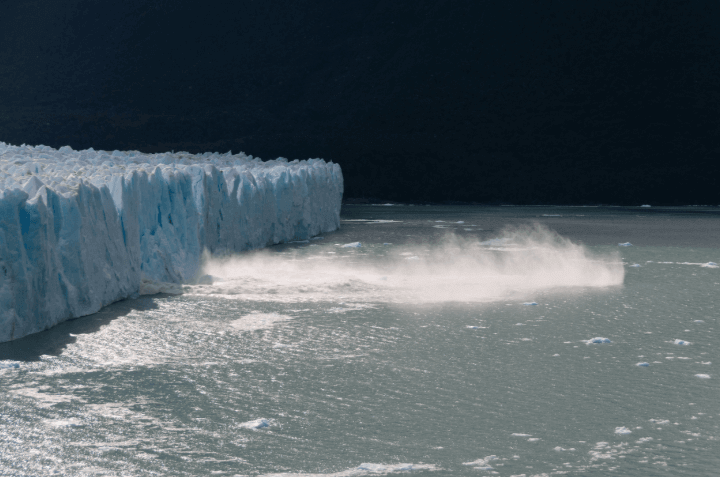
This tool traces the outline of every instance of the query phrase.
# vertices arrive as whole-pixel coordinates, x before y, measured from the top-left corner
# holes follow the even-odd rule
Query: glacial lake
[[[0,476],[116,476],[305,475],[334,476],[399,475],[601,476],[716,475],[720,466],[720,304],[720,212],[718,208],[390,206],[344,206],[341,230],[311,240],[274,246],[262,251],[210,259],[200,284],[185,286],[183,295],[154,295],[118,302],[97,313],[0,346]]]

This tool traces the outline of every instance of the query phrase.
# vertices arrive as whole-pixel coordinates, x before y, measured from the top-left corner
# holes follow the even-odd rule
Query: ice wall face
[[[294,239],[303,239],[338,228],[343,181],[339,165],[316,159],[289,162],[284,159],[265,162],[247,155],[171,153],[148,155],[137,152],[74,151],[67,146],[57,150],[44,146],[10,146],[0,141],[0,343],[43,330],[62,321],[96,312],[103,306],[138,293],[142,279],[179,283],[195,277],[203,251],[228,252],[247,250]]]

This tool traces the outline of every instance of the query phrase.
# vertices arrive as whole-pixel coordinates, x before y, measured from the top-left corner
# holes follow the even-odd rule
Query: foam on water
[[[281,473],[263,474],[258,477],[355,477],[383,475],[398,473],[404,474],[416,471],[436,471],[441,469],[431,464],[413,464],[409,463],[393,464],[363,463],[355,467],[343,471],[330,473]]]

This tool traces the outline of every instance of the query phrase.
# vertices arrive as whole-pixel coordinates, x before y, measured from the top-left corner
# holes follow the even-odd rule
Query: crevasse
[[[137,152],[75,151],[67,146],[56,150],[46,146],[11,146],[0,142],[0,343],[40,331],[68,319],[94,313],[107,304],[138,294],[143,281],[182,283],[196,277],[203,251],[226,253],[257,248],[294,239],[303,239],[338,228],[343,179],[339,165],[317,159],[289,162],[284,158],[267,162],[242,154],[193,154],[185,153],[144,154]]]

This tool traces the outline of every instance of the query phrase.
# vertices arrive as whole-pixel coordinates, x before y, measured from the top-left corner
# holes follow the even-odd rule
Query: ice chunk
[[[143,278],[140,285],[138,292],[139,295],[152,295],[161,293],[179,295],[183,293],[182,289],[182,285],[176,283],[172,283],[156,281]]]
[[[616,427],[614,433],[624,435],[629,434],[633,432],[629,429],[625,427]]]
[[[674,344],[683,346],[688,345],[692,344],[691,343],[683,340],[681,339],[675,339],[673,342]]]
[[[380,475],[396,473],[400,473],[404,474],[415,471],[432,471],[437,469],[434,465],[426,464],[413,464],[409,463],[391,464],[363,463],[355,468],[331,474],[292,474],[297,476],[305,475],[319,477],[339,477],[352,476],[375,475]]]
[[[649,208],[652,206],[648,204],[644,204],[639,207],[645,208]]]
[[[602,337],[596,337],[585,341],[586,344],[597,344],[612,343],[610,339]]]
[[[629,266],[632,268],[639,268],[642,266],[636,263]]]
[[[489,462],[500,459],[495,455],[491,455],[484,458],[478,459],[474,461],[468,462],[464,462],[463,465],[469,466],[473,466],[474,469],[479,470],[493,470],[493,467],[489,465]]]
[[[68,319],[91,314],[108,304],[140,293],[179,292],[178,284],[195,279],[204,252],[236,252],[294,240],[300,240],[338,229],[343,182],[340,166],[317,159],[289,162],[282,160],[264,162],[244,154],[213,154],[114,152],[26,146],[18,147],[0,143],[0,260],[7,272],[0,275],[0,343],[40,331]]]
[[[710,379],[711,376],[707,374],[695,374],[696,377],[703,379]]]
[[[650,366],[649,363],[645,362],[640,362],[636,364],[636,366],[641,367],[646,367]]]
[[[719,268],[718,264],[714,262],[708,262],[703,264],[702,263],[701,267],[708,268]]]
[[[239,424],[239,427],[243,428],[252,429],[258,429],[270,427],[271,423],[268,419],[260,418],[255,420],[246,422]]]
[[[350,243],[342,245],[343,248],[359,248],[363,245],[359,242],[353,242],[351,243]]]
[[[539,304],[535,302],[526,302],[524,303],[523,304],[523,305],[528,306],[535,306]]]
[[[624,242],[626,243],[618,243],[618,246],[627,247],[631,246],[633,245],[629,242]]]

